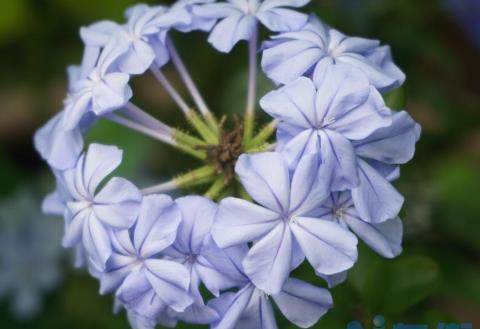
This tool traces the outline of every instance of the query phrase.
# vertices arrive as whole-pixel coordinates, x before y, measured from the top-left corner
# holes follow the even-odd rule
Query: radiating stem
[[[218,142],[219,136],[218,138],[218,133],[214,132],[203,120],[198,114],[198,113],[192,110],[191,110],[186,113],[185,112],[186,118],[187,120],[190,124],[200,135],[208,144],[217,144]]]
[[[147,188],[143,189],[142,191],[143,195],[157,193],[162,193],[181,188],[187,188],[211,182],[215,179],[216,173],[214,167],[211,165],[207,165],[191,171],[185,174],[179,176],[170,181]]]
[[[199,150],[196,150],[186,145],[179,143],[173,139],[171,134],[170,134],[147,127],[123,117],[115,114],[109,114],[104,117],[109,120],[118,124],[126,127],[158,140],[175,147],[191,155],[203,160],[206,158],[206,153]]]
[[[258,36],[258,26],[257,24],[249,41],[249,49],[248,53],[249,63],[249,69],[247,103],[245,114],[244,123],[244,142],[248,143],[249,142],[253,134],[255,116],[255,112],[257,81],[257,58]]]
[[[250,148],[254,148],[259,146],[265,143],[275,132],[278,125],[278,120],[273,120],[262,128],[258,134],[251,139],[247,146],[247,150]]]
[[[222,176],[218,178],[215,181],[206,193],[205,192],[205,197],[207,197],[213,200],[216,199],[221,192],[226,186],[225,182],[225,178]]]
[[[169,37],[167,40],[167,46],[169,50],[172,61],[185,85],[192,97],[197,107],[211,127],[211,128],[218,129],[218,124],[215,118],[208,108],[204,100],[181,58],[178,53],[173,43]]]
[[[150,70],[152,70],[151,71],[155,77],[165,89],[180,109],[185,113],[189,112],[190,110],[189,106],[187,104],[166,77],[159,69],[152,66]]]
[[[198,138],[176,128],[172,129],[172,138],[180,143],[187,145],[193,148],[203,145],[204,145],[208,144],[206,142]]]
[[[124,114],[131,119],[150,128],[167,132],[169,134],[171,134],[172,128],[162,122],[148,113],[143,110],[134,104],[129,101],[121,111]]]
[[[276,145],[275,143],[271,144],[266,143],[266,144],[261,145],[257,147],[249,149],[248,152],[249,153],[257,153],[262,152],[271,151],[275,150]]]

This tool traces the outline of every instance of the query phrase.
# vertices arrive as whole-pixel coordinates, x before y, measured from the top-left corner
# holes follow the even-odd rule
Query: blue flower
[[[175,26],[186,26],[192,22],[191,14],[184,7],[173,10],[163,6],[156,6],[152,7],[141,4],[132,7],[127,10],[127,15],[128,21],[113,38],[115,43],[118,44],[117,52],[110,55],[115,58],[115,62],[121,72],[132,74],[142,74],[151,66],[153,62],[159,67],[165,65],[169,60],[169,54],[165,42],[168,31]]]
[[[105,293],[117,289],[116,297],[131,314],[150,321],[154,321],[168,309],[178,312],[182,312],[194,302],[193,298],[189,295],[190,273],[186,267],[174,261],[158,258],[160,254],[175,241],[177,230],[182,218],[179,208],[171,198],[165,195],[153,195],[144,197],[139,215],[134,227],[129,230],[123,230],[114,232],[107,241],[111,242],[113,249],[112,257],[108,260],[106,269],[101,278],[101,292]]]
[[[372,223],[379,223],[396,217],[401,209],[404,199],[389,182],[399,177],[399,165],[410,161],[414,155],[415,145],[420,137],[420,127],[406,111],[393,113],[393,121],[391,125],[377,130],[363,140],[353,142],[358,161],[359,185],[352,189],[352,197],[357,211],[363,220]]]
[[[269,296],[252,284],[247,284],[242,289],[235,293],[231,292],[224,293],[220,297],[209,302],[209,306],[215,309],[221,316],[221,320],[213,324],[211,328],[216,329],[253,328],[277,329],[277,326],[271,302],[272,299],[280,310],[283,315],[291,322],[302,328],[307,328],[313,326],[333,305],[332,296],[328,290],[314,286],[297,279],[291,278],[287,280],[279,293]]]
[[[68,130],[64,129],[63,123],[65,112],[63,111],[56,115],[35,133],[34,138],[34,145],[37,151],[44,160],[55,170],[65,170],[70,168],[75,165],[78,158],[83,148],[84,143],[82,134],[89,129],[93,121],[91,116],[85,116],[75,128]],[[65,101],[66,105],[71,102],[73,87],[80,78],[81,72],[81,67],[77,66],[71,66],[67,69],[69,81],[69,93]]]
[[[175,242],[162,253],[165,257],[182,264],[190,271],[191,280],[189,291],[196,302],[183,312],[173,315],[177,318],[190,323],[208,324],[218,320],[218,314],[212,309],[205,305],[199,287],[202,282],[208,290],[216,296],[220,295],[220,290],[227,289],[239,285],[244,279],[243,275],[239,273],[229,254],[218,247],[210,236],[210,232],[217,210],[217,205],[208,199],[197,196],[188,196],[175,200],[182,214],[182,219]],[[232,248],[243,248],[240,246]]]
[[[170,13],[177,15],[185,15],[185,13],[190,16],[190,22],[179,22],[175,24],[174,28],[177,30],[185,33],[193,31],[204,31],[206,32],[211,30],[215,24],[217,19],[213,18],[203,17],[200,16],[195,13],[196,8],[201,5],[214,2],[216,0],[179,0],[172,5],[170,9]]]
[[[123,178],[113,177],[100,191],[96,191],[104,179],[121,163],[122,153],[117,147],[95,144],[91,144],[86,153],[79,158],[75,167],[62,172],[57,172],[57,182],[60,187],[50,199],[50,206],[54,202],[53,198],[57,197],[57,204],[66,203],[65,219],[66,223],[63,243],[64,247],[74,247],[81,244],[97,268],[101,269],[111,255],[112,251],[109,239],[109,231],[116,229],[128,229],[133,223],[137,216],[142,195],[133,184]]]
[[[350,230],[374,250],[381,255],[387,258],[393,258],[399,255],[402,251],[401,242],[402,244],[403,228],[402,221],[397,217],[393,218],[381,223],[371,223],[362,219],[355,207],[350,191],[334,192],[320,208],[316,212],[316,216],[323,219],[336,222]]]
[[[359,182],[357,170],[358,165],[352,141],[362,140],[378,129],[390,125],[392,121],[391,112],[386,106],[380,93],[373,87],[369,83],[359,70],[347,65],[336,65],[328,68],[325,73],[322,80],[315,85],[309,78],[302,77],[275,91],[269,93],[261,99],[260,105],[267,113],[280,120],[277,136],[277,150],[285,155],[291,168],[295,168],[300,158],[307,154],[319,154],[323,163],[328,166],[333,168],[332,190],[342,190],[358,186]]]
[[[220,20],[210,34],[209,41],[217,50],[224,52],[230,52],[237,42],[241,40],[249,40],[256,32],[258,21],[272,31],[288,31],[297,30],[306,24],[308,17],[304,14],[292,10],[284,7],[299,7],[303,6],[309,2],[309,0],[230,0],[226,2],[218,2],[201,6],[194,8],[194,13],[201,17],[218,20]]]
[[[87,76],[76,81],[71,88],[70,95],[65,102],[65,107],[62,121],[65,130],[71,130],[77,127],[86,114],[92,113],[98,116],[107,114],[124,106],[132,96],[132,91],[128,83],[130,78],[128,74],[116,72],[111,72],[110,68],[115,59],[112,55],[119,51],[119,46],[122,50],[127,45],[119,45],[114,42],[109,42],[102,51],[97,64],[88,74]]]
[[[236,171],[245,189],[258,204],[235,198],[225,198],[220,204],[215,224],[212,229],[212,235],[216,243],[223,248],[247,242],[255,242],[243,262],[244,271],[257,287],[268,294],[275,294],[280,292],[292,268],[297,267],[306,257],[317,272],[329,275],[338,273],[350,268],[357,259],[357,240],[354,235],[335,223],[309,216],[315,208],[319,207],[329,194],[329,186],[326,182],[329,174],[326,166],[321,166],[319,171],[317,156],[307,156],[302,158],[294,172],[290,172],[286,162],[279,153],[263,153],[255,155],[242,155],[237,162]]]
[[[324,24],[314,16],[311,16],[307,25],[299,31],[283,33],[273,37],[271,41],[265,42],[263,49],[262,67],[269,78],[278,83],[286,84],[302,76],[307,76],[322,80],[329,67],[340,63],[350,65],[359,69],[377,89],[384,92],[400,86],[405,81],[405,75],[393,62],[389,46],[380,46],[380,41],[356,37],[349,37],[336,30],[329,27]]]

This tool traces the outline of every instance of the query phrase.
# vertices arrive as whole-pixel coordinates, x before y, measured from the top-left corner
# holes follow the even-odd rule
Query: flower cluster
[[[87,267],[92,276],[100,280],[100,293],[115,292],[117,309],[125,308],[133,328],[152,328],[159,324],[174,327],[178,321],[210,325],[214,329],[255,328],[277,328],[272,303],[295,325],[304,328],[314,325],[334,304],[329,290],[292,277],[292,271],[307,261],[330,288],[344,281],[357,259],[358,237],[383,257],[392,258],[402,253],[402,223],[398,216],[404,200],[391,183],[399,177],[399,166],[412,159],[421,129],[406,112],[395,112],[387,107],[382,94],[401,85],[406,77],[393,62],[389,48],[374,40],[347,36],[322,23],[318,18],[292,10],[306,4],[309,0],[230,0],[223,2],[208,0],[180,0],[171,7],[138,5],[127,10],[125,24],[103,21],[81,29],[85,50],[81,65],[69,68],[69,87],[63,110],[35,134],[35,147],[55,173],[57,189],[44,200],[44,212],[65,216],[63,246],[76,249],[76,265]],[[228,132],[223,120],[218,121],[203,99],[174,46],[172,33],[195,31],[211,32],[208,41],[221,52],[229,52],[239,41],[248,40],[249,78],[244,121]],[[166,143],[203,161],[204,165],[170,181],[140,190],[126,178],[109,177],[121,163],[123,154],[117,147],[93,143],[84,147],[84,136],[97,120],[108,120]],[[131,78],[149,72],[154,76],[184,114],[196,135],[166,125],[132,103]],[[279,86],[260,99],[259,106],[274,119],[262,129],[255,130],[258,30],[262,26],[277,33],[261,45],[263,72]],[[195,105],[191,107],[176,90],[161,69],[169,63],[173,64],[188,90]],[[211,184],[204,196],[186,196],[173,200],[166,192],[176,189]]]

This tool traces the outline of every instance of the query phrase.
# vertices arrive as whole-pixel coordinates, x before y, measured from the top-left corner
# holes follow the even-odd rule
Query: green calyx
[[[240,155],[244,153],[254,153],[268,150],[272,145],[267,142],[275,132],[277,124],[275,120],[263,127],[254,135],[255,129],[253,117],[247,118],[242,122],[234,116],[232,128],[226,128],[226,116],[219,121],[210,113],[204,116],[200,116],[197,112],[191,111],[186,114],[186,118],[191,127],[195,130],[196,136],[176,128],[172,132],[172,136],[176,144],[177,148],[203,162],[203,166],[181,175],[175,178],[176,187],[187,189],[199,186],[206,186],[205,196],[214,200],[244,192],[235,175],[235,165]]]

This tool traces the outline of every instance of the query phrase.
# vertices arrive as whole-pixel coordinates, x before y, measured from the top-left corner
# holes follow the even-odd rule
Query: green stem
[[[259,146],[252,148],[248,149],[248,153],[256,153],[268,151],[271,147],[272,149],[273,144],[266,143]]]
[[[207,165],[191,171],[185,174],[180,175],[175,178],[176,185],[180,188],[186,188],[191,187],[202,184],[208,181],[212,181],[214,178],[216,173],[215,169],[213,165]]]
[[[273,120],[262,128],[258,134],[252,139],[250,141],[246,146],[247,151],[251,148],[255,148],[260,146],[266,142],[275,132],[278,125],[278,121],[277,120]]]
[[[206,122],[210,129],[218,135],[219,129],[219,125],[217,120],[213,113],[209,112],[208,112],[203,115],[203,116]]]
[[[178,143],[186,145],[194,149],[200,145],[206,145],[205,141],[201,139],[191,135],[177,128],[173,128],[171,132],[172,134],[172,138]]]
[[[244,122],[244,132],[243,141],[244,145],[249,145],[251,141],[253,135],[254,127],[254,113],[249,113],[248,111],[245,115]]]
[[[221,192],[226,186],[225,182],[225,178],[223,176],[219,176],[205,194],[205,197],[207,197],[213,200],[215,200]]]
[[[215,133],[202,119],[197,113],[192,110],[191,110],[186,113],[187,122],[188,121],[191,125],[200,135],[207,143],[212,144],[217,144],[218,142],[218,133]]]

